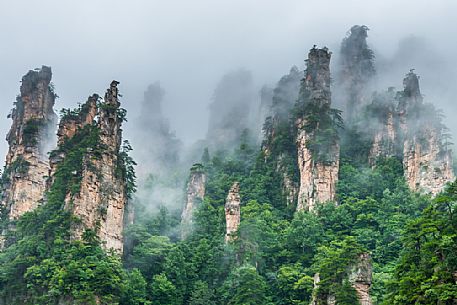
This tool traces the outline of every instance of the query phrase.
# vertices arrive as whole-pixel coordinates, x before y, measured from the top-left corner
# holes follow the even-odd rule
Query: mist
[[[451,55],[457,52],[457,42],[450,39],[457,24],[454,15],[457,5],[454,1],[435,1],[432,7],[428,1],[372,1],[368,3],[361,1],[217,1],[135,1],[127,3],[123,1],[82,1],[67,3],[48,0],[38,2],[26,1],[22,2],[2,0],[0,4],[0,29],[2,71],[0,85],[0,101],[7,114],[18,92],[20,78],[29,70],[44,64],[53,67],[53,81],[60,99],[56,103],[56,109],[72,106],[94,92],[103,92],[112,78],[121,81],[120,89],[123,94],[123,106],[133,114],[138,110],[144,89],[158,79],[167,91],[163,109],[178,137],[187,145],[205,137],[212,94],[218,82],[225,73],[239,67],[252,71],[254,85],[258,92],[265,83],[273,84],[295,64],[302,70],[304,58],[312,44],[325,45],[336,53],[347,30],[354,24],[366,24],[370,29],[368,40],[378,59],[390,59],[396,54],[400,41],[415,35],[426,41],[428,48],[434,50],[449,72],[442,83],[447,98],[455,96],[456,64]],[[420,69],[422,55],[428,56],[429,52],[419,50],[414,65],[421,78],[424,95],[430,95],[427,89],[438,77]],[[6,134],[10,123],[5,117],[0,120],[0,132]],[[400,86],[402,77],[411,67],[404,71],[395,71],[397,82]],[[127,137],[136,131],[128,122],[125,126]],[[437,104],[442,108],[451,107],[450,102],[439,100]],[[3,140],[1,150],[6,151],[6,144]]]

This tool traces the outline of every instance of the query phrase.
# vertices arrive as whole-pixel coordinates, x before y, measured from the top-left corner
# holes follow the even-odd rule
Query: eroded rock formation
[[[235,182],[230,189],[230,190],[226,199],[225,207],[226,229],[225,241],[228,242],[234,239],[234,236],[236,233],[240,224],[240,203],[241,203],[239,191],[239,183]]]
[[[367,36],[368,27],[356,25],[350,29],[349,34],[343,41],[341,45],[340,56],[340,70],[338,79],[339,83],[338,86],[340,89],[339,96],[342,97],[345,110],[346,120],[351,123],[355,117],[361,110],[363,106],[368,104],[371,95],[369,89],[371,80],[375,74],[375,70],[373,61],[374,57],[373,51],[367,45]]]
[[[96,94],[91,95],[87,101],[76,110],[72,110],[68,109],[64,110],[64,116],[61,118],[57,132],[57,144],[62,145],[66,141],[70,139],[81,129],[87,125],[94,124],[98,112],[97,103],[100,97]],[[65,157],[62,151],[60,151],[56,154],[52,154],[49,160],[50,166],[50,170],[48,184],[47,183],[48,188],[53,184],[53,176],[58,164]]]
[[[371,258],[368,253],[363,253],[359,255],[359,256],[355,264],[351,268],[349,275],[349,281],[356,292],[360,305],[372,305],[370,290],[372,282],[372,269]]]
[[[419,85],[419,79],[413,71],[409,72],[404,80],[404,90],[402,93],[399,106],[401,127],[404,134],[403,157],[404,173],[408,184],[412,190],[436,195],[444,188],[445,184],[454,180],[454,175],[452,167],[452,155],[446,132],[446,129],[442,122],[439,114],[432,105],[424,104]]]
[[[123,247],[123,235],[124,213],[127,202],[126,185],[120,173],[119,156],[122,134],[122,114],[118,97],[118,81],[113,81],[107,91],[98,111],[98,120],[95,124],[99,132],[100,155],[95,156],[95,152],[88,150],[84,157],[81,182],[79,192],[75,194],[68,194],[66,201],[66,207],[80,220],[72,224],[71,235],[73,239],[81,239],[84,232],[88,229],[94,230],[101,241],[105,249],[112,249],[121,254]],[[73,119],[61,123],[61,136],[70,136],[75,125]],[[95,112],[92,107],[88,107],[89,111],[83,116],[83,120],[79,121],[79,126],[90,123]],[[95,95],[89,99],[88,105],[93,105]],[[67,122],[69,126],[64,127]],[[62,131],[69,131],[68,134]]]
[[[206,187],[206,174],[202,165],[198,163],[193,165],[191,169],[190,174],[189,180],[187,186],[187,196],[186,201],[181,217],[181,235],[182,239],[186,238],[192,230],[193,214],[195,210],[199,207],[204,198]]]
[[[447,129],[442,122],[440,113],[430,104],[424,103],[419,84],[419,77],[411,70],[406,76],[403,83],[405,90],[394,93],[393,87],[383,94],[375,94],[373,102],[366,108],[368,116],[363,124],[370,133],[372,138],[371,147],[368,158],[370,165],[376,166],[376,160],[380,157],[397,157],[403,160],[404,175],[411,190],[434,195],[442,191],[445,185],[455,178],[452,167],[452,156]]]
[[[338,137],[334,128],[331,113],[330,71],[329,67],[331,54],[326,48],[321,49],[313,48],[309,53],[305,75],[300,94],[299,105],[301,113],[298,117],[296,123],[298,133],[296,142],[297,144],[298,162],[300,181],[298,196],[297,210],[313,210],[316,204],[334,200],[339,168],[339,150]],[[331,134],[323,134],[322,130],[333,130]]]
[[[57,117],[53,110],[56,96],[51,83],[52,73],[50,67],[43,66],[42,68],[30,71],[22,78],[20,93],[10,116],[13,122],[7,137],[9,148],[6,158],[5,169],[3,175],[2,196],[1,203],[2,213],[1,218],[15,220],[25,213],[32,210],[41,204],[46,186],[46,179],[49,173],[49,166],[47,151],[54,142],[53,138]]]
[[[82,105],[77,111],[77,113],[72,113],[68,110],[69,113],[59,122],[59,126],[57,134],[58,138],[58,144],[62,144],[65,140],[71,138],[75,135],[77,130],[93,123],[97,114],[97,103],[100,97],[96,94],[94,94],[88,98],[87,102]]]

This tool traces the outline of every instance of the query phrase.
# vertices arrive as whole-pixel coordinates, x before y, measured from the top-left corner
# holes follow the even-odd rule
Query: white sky
[[[338,53],[339,43],[353,24],[364,24],[370,27],[369,42],[380,59],[388,60],[396,52],[399,40],[412,35],[424,38],[430,45],[417,59],[416,71],[421,77],[423,92],[427,96],[438,96],[436,103],[446,110],[452,130],[457,134],[457,125],[452,118],[457,112],[452,100],[455,94],[457,67],[454,57],[457,53],[457,1],[431,0],[370,0],[277,0],[184,0],[180,1],[132,0],[72,0],[0,0],[0,106],[3,111],[0,117],[0,137],[5,137],[11,123],[6,117],[18,92],[21,78],[28,70],[47,65],[53,68],[53,81],[60,99],[56,102],[56,109],[75,106],[77,102],[83,102],[91,93],[103,94],[112,79],[120,80],[123,106],[128,109],[131,122],[138,115],[137,109],[147,85],[158,80],[166,91],[164,110],[179,138],[188,144],[206,134],[208,109],[213,90],[224,73],[241,67],[251,70],[258,88],[267,83],[274,83],[295,64],[302,68],[306,54],[313,44],[329,47],[334,53]],[[431,52],[440,56],[440,69],[431,61],[421,59]],[[438,80],[446,92],[442,95],[428,92]],[[400,87],[404,72],[393,75],[391,84]],[[0,143],[0,153],[5,151],[6,143],[3,139]],[[444,71],[444,78],[436,78],[442,67]]]

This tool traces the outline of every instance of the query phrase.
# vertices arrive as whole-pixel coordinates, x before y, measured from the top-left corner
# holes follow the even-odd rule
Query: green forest
[[[186,146],[176,135],[162,112],[164,91],[159,82],[149,85],[144,93],[144,103],[138,107],[139,117],[127,114],[128,102],[118,90],[119,81],[112,80],[104,97],[95,94],[74,109],[63,108],[58,115],[53,111],[57,97],[50,66],[31,70],[22,78],[20,91],[9,117],[13,120],[7,136],[8,150],[0,179],[0,305],[398,305],[457,305],[457,180],[450,129],[444,125],[445,118],[437,103],[420,91],[420,78],[413,68],[394,75],[399,88],[379,89],[375,79],[378,67],[396,66],[382,58],[376,67],[375,54],[366,42],[368,27],[354,25],[342,41],[335,65],[331,64],[332,53],[328,48],[315,45],[309,50],[302,69],[295,66],[273,85],[266,85],[256,93],[252,74],[243,68],[225,74],[217,85],[208,108],[209,118],[207,137]],[[198,127],[199,117],[181,105],[178,111],[189,112],[188,130]],[[124,138],[123,127],[132,129]]]
[[[371,294],[374,304],[454,304],[457,297],[456,275],[457,265],[457,221],[456,216],[457,182],[449,184],[443,192],[434,198],[410,191],[404,177],[402,162],[398,157],[379,158],[374,168],[353,153],[366,151],[362,138],[351,129],[345,130],[338,124],[338,133],[342,135],[341,160],[336,202],[320,203],[314,211],[298,211],[285,200],[277,167],[277,155],[283,153],[294,154],[293,130],[287,120],[277,126],[276,136],[269,144],[272,152],[267,155],[249,142],[249,130],[240,135],[240,146],[231,152],[220,151],[212,155],[205,151],[197,167],[208,176],[205,196],[195,213],[192,233],[183,241],[175,229],[180,223],[180,211],[169,211],[164,205],[158,212],[148,212],[138,203],[135,208],[138,216],[134,224],[125,229],[126,248],[122,258],[114,253],[104,252],[94,231],[86,230],[82,240],[70,240],[69,231],[73,216],[62,208],[66,191],[77,192],[81,180],[71,172],[80,172],[84,152],[90,147],[93,158],[99,158],[105,148],[99,144],[97,128],[91,125],[79,130],[75,136],[61,144],[51,155],[64,151],[67,157],[59,165],[45,204],[21,217],[8,239],[14,241],[0,255],[0,288],[2,298],[10,300],[7,304],[58,304],[67,297],[77,304],[177,304],[310,304],[313,298],[319,302],[332,294],[338,304],[358,304],[357,294],[347,278],[351,267],[362,253],[369,253],[373,267]],[[224,242],[225,228],[224,205],[229,188],[236,181],[240,182],[241,208],[241,222],[236,235],[228,244]],[[133,184],[132,160],[124,149],[121,166],[126,183]],[[296,180],[296,165],[290,161],[287,167]],[[313,276],[318,273],[321,279],[317,289],[313,288]]]

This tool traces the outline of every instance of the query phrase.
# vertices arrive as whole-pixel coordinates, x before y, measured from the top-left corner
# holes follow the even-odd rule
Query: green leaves
[[[403,249],[394,273],[394,277],[390,285],[390,294],[384,304],[398,304],[453,304],[457,298],[457,286],[455,285],[457,268],[457,228],[454,217],[457,195],[456,181],[448,187],[447,191],[437,197],[430,206],[425,209],[420,217],[411,221],[406,228],[403,241]]]
[[[232,273],[227,279],[222,289],[223,304],[234,305],[253,305],[264,304],[266,305],[271,304],[271,299],[268,293],[268,287],[264,278],[258,274],[255,267],[248,265],[244,265],[234,270]]]

